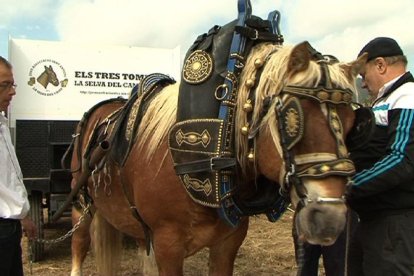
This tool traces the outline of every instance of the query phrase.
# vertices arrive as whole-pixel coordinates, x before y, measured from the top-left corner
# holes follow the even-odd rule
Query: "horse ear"
[[[301,72],[307,69],[309,65],[311,59],[311,55],[309,51],[309,43],[306,41],[295,46],[291,52],[288,64],[288,72],[291,76],[292,75],[296,73]]]
[[[341,66],[344,70],[345,73],[348,78],[352,80],[353,79],[360,73],[363,67],[366,63],[368,58],[368,53],[365,52],[354,61],[346,64],[341,65]]]

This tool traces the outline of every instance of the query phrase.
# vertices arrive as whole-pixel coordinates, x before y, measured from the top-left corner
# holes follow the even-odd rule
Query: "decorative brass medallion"
[[[207,196],[209,196],[211,194],[212,190],[212,185],[209,179],[208,178],[203,181],[199,179],[195,178],[191,178],[188,174],[185,174],[183,177],[183,181],[187,189],[191,188],[193,190],[198,192],[202,192]]]
[[[179,146],[180,146],[184,143],[188,144],[193,146],[201,143],[205,149],[206,146],[207,147],[212,139],[210,133],[205,129],[201,134],[196,132],[192,132],[184,133],[180,128],[176,133],[176,141]]]
[[[197,84],[201,83],[207,79],[211,75],[213,68],[213,62],[211,56],[206,52],[202,50],[196,50],[187,58],[184,64],[183,69],[183,79],[187,82],[193,84]]]

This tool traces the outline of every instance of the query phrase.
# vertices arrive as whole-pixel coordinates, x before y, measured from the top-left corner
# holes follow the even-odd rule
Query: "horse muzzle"
[[[344,229],[346,222],[346,205],[342,202],[338,202],[320,201],[324,199],[320,199],[318,200],[314,200],[306,205],[306,207],[300,209],[295,217],[296,229],[299,238],[311,244],[317,244],[325,246],[332,245]]]

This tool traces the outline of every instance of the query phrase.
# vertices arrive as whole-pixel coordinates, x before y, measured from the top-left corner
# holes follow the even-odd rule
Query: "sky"
[[[180,46],[182,57],[191,45],[197,36],[208,31],[213,25],[224,25],[237,18],[237,0],[55,0],[0,0],[0,55],[8,57],[8,37],[24,39],[59,41],[71,41],[112,45],[164,48],[173,48]],[[372,39],[378,36],[389,36],[398,41],[409,61],[409,70],[414,71],[414,5],[412,0],[379,1],[375,0],[251,0],[253,14],[265,18],[272,10],[278,10],[281,14],[280,28],[286,44],[296,44],[308,40],[320,53],[334,55],[342,61],[353,61],[363,46]]]

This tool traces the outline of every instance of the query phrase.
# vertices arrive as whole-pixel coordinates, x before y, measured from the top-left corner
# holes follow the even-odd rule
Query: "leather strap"
[[[257,40],[262,41],[277,42],[281,42],[280,40],[280,36],[279,36],[267,31],[260,31],[257,29],[245,26],[235,26],[235,30],[242,35],[254,41]]]
[[[235,158],[217,157],[213,157],[213,158],[201,160],[194,161],[181,164],[178,164],[174,166],[176,173],[180,175],[183,174],[199,172],[208,171],[219,171],[226,168],[234,167],[237,163]]]

